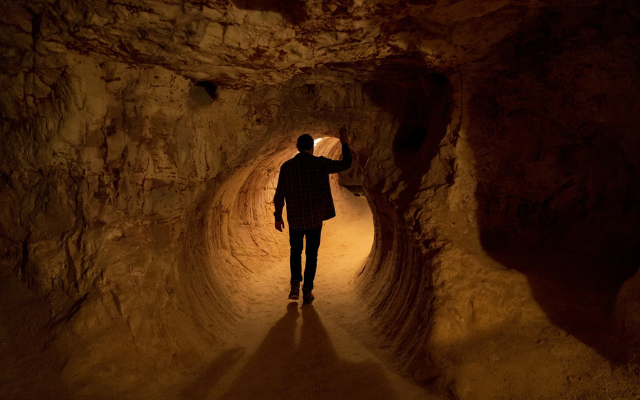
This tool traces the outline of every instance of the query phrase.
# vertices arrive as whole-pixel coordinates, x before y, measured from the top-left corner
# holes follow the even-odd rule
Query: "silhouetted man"
[[[313,156],[314,140],[309,134],[301,135],[297,140],[297,148],[300,153],[282,165],[274,198],[275,210],[275,227],[280,232],[284,227],[282,212],[286,200],[291,252],[290,256],[291,284],[289,299],[299,300],[300,283],[303,279],[302,275],[301,256],[303,248],[303,239],[306,235],[306,262],[304,274],[303,295],[303,304],[310,304],[314,298],[312,292],[317,263],[317,255],[321,236],[322,222],[331,218],[336,215],[329,182],[329,174],[344,171],[351,167],[352,160],[351,153],[348,146],[347,131],[344,126],[340,130],[340,140],[342,144],[342,159],[338,161],[322,157]]]

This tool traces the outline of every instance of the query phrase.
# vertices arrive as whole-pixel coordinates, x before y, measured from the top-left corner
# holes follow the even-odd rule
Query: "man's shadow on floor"
[[[352,363],[339,359],[318,314],[312,305],[304,305],[299,312],[298,303],[290,303],[285,314],[268,333],[256,352],[247,363],[229,389],[221,398],[239,400],[304,398],[351,399],[355,398],[378,399],[397,399],[384,374],[381,366],[373,362]],[[300,341],[296,347],[295,337],[296,327],[301,314],[302,318]]]

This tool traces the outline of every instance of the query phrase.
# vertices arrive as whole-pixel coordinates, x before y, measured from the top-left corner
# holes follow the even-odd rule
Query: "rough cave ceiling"
[[[236,0],[232,1],[132,1],[128,2],[104,1],[56,1],[4,2],[0,21],[13,32],[3,35],[6,47],[28,49],[36,48],[39,52],[58,52],[68,50],[98,55],[105,60],[116,60],[141,65],[158,65],[195,80],[213,80],[228,86],[252,86],[279,83],[300,72],[306,72],[328,63],[351,63],[409,54],[419,54],[427,64],[438,70],[453,69],[481,61],[497,44],[514,35],[525,24],[534,21],[544,12],[560,14],[577,6],[586,9],[598,5],[599,1],[583,2],[511,1],[507,0],[477,1],[472,0],[460,1],[277,1]],[[599,35],[592,27],[583,27],[584,31],[571,33],[587,38]],[[530,47],[539,44],[540,36],[531,39]]]

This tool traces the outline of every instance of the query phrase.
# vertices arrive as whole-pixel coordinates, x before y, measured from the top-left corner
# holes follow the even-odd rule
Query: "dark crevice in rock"
[[[217,97],[217,91],[218,87],[215,83],[208,81],[201,81],[197,83],[193,86],[205,88],[206,93],[212,98],[210,99],[215,100]]]
[[[305,2],[301,0],[230,0],[237,7],[241,9],[261,11],[279,12],[286,21],[292,24],[297,25],[307,20],[307,17],[305,9]]]

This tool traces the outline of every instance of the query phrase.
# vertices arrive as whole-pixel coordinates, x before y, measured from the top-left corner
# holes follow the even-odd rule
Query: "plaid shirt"
[[[336,215],[329,182],[329,174],[343,171],[351,167],[352,160],[351,153],[347,144],[342,144],[342,160],[333,160],[323,157],[317,157],[305,152],[300,153],[282,165],[274,198],[275,210],[274,214],[276,222],[283,221],[282,212],[286,199],[287,209],[287,217],[290,229],[297,231],[319,229],[322,225],[322,221],[330,219]]]

